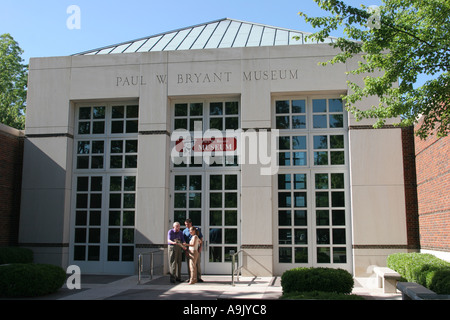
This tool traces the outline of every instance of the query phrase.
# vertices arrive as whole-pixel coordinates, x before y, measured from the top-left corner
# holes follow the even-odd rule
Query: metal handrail
[[[149,273],[150,279],[153,279],[153,269],[154,265],[153,263],[154,259],[153,257],[155,253],[160,253],[162,252],[159,248],[158,250],[154,250],[152,251],[139,253],[138,258],[138,284],[140,284],[141,279],[143,271],[143,256],[146,255],[150,255],[150,275]]]
[[[243,266],[244,265],[242,265],[237,268],[235,268],[236,262],[236,256],[242,252],[244,252],[245,251],[241,249],[235,253],[231,254],[232,262],[232,286],[235,286],[234,280],[235,274],[236,272],[238,281],[239,281],[239,275],[238,275]],[[243,260],[241,259],[240,259],[241,261]]]

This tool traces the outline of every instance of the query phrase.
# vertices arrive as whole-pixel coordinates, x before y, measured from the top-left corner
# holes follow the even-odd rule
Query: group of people
[[[192,221],[186,218],[185,223],[186,229],[182,230],[179,222],[175,222],[173,225],[173,229],[170,229],[168,233],[168,250],[169,260],[170,282],[175,283],[176,281],[181,282],[181,276],[182,254],[185,253],[189,278],[187,281],[189,284],[193,284],[197,282],[204,282],[201,278],[200,257],[201,248],[203,236],[200,230],[192,225]]]

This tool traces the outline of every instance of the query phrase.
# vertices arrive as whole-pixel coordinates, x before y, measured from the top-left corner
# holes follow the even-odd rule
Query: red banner
[[[191,145],[194,152],[232,152],[236,150],[237,146],[237,140],[235,137],[227,138],[218,138],[212,137],[214,138],[208,138],[194,139],[193,143],[191,142],[185,143],[183,138],[176,141],[176,145],[175,147],[177,152],[183,152],[185,144],[189,149]]]

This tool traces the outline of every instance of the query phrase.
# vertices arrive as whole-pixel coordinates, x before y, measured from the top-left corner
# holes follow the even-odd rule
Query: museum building
[[[406,160],[415,151],[405,141],[411,141],[411,132],[388,123],[382,129],[374,129],[372,120],[357,121],[344,107],[341,96],[350,90],[348,80],[363,83],[363,76],[347,74],[357,67],[359,57],[344,63],[325,66],[318,65],[338,53],[329,43],[311,43],[303,32],[230,19],[222,19],[69,56],[30,59],[19,234],[19,244],[33,249],[36,261],[62,265],[78,265],[83,273],[136,274],[139,253],[157,252],[154,263],[155,272],[167,272],[167,232],[177,220],[184,227],[184,220],[189,217],[204,235],[201,257],[203,274],[230,274],[231,254],[238,252],[243,274],[263,276],[280,275],[286,270],[299,266],[343,268],[358,276],[369,275],[373,265],[385,265],[388,254],[418,250],[417,228],[412,222],[418,210],[408,205],[411,196],[408,179],[411,173]],[[358,104],[362,110],[378,103],[376,98],[368,98]]]

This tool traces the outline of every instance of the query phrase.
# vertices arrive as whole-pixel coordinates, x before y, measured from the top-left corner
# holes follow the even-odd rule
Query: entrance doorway
[[[203,235],[203,244],[201,254],[201,261],[202,273],[209,274],[229,274],[231,269],[231,255],[233,251],[237,253],[240,242],[240,205],[239,192],[240,184],[239,173],[232,170],[225,171],[181,173],[173,173],[172,178],[173,183],[172,206],[172,222],[178,221],[183,228],[184,222],[187,218],[192,220],[194,226],[198,227]]]
[[[172,158],[171,169],[171,207],[170,224],[177,221],[185,228],[184,223],[187,218],[191,219],[194,226],[199,227],[203,235],[203,244],[201,254],[201,266],[203,274],[231,274],[231,255],[233,251],[237,252],[240,245],[240,170],[237,156],[233,149],[236,145],[228,144],[227,139],[220,139],[229,135],[230,131],[239,129],[240,111],[238,99],[226,98],[212,98],[187,101],[174,101],[172,110],[173,114],[173,129],[182,131],[192,140],[183,140],[183,144],[174,141],[172,146],[175,151],[176,159]],[[187,156],[183,148],[191,148]],[[186,263],[183,263],[183,270],[187,271]]]

